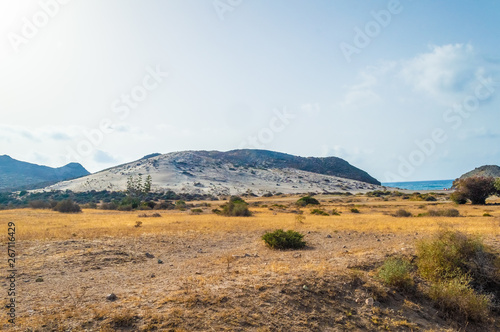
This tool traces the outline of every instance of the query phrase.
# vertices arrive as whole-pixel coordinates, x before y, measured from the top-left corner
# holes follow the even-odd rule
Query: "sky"
[[[383,182],[453,179],[474,168],[487,164],[500,164],[500,42],[499,1],[374,0],[162,0],[41,0],[37,1],[1,0],[0,8],[0,152],[19,160],[56,167],[77,161],[92,172],[135,160],[148,154],[190,150],[229,150],[241,148],[258,148],[307,157],[339,156]]]

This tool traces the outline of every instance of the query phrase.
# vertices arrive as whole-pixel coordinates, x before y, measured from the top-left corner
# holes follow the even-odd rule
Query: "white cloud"
[[[400,75],[406,83],[410,85],[417,91],[423,92],[438,99],[449,97],[456,98],[456,96],[469,91],[477,80],[478,75],[484,72],[484,64],[471,44],[449,44],[441,46],[431,46],[431,51],[427,53],[422,53],[411,59],[401,63],[401,67]]]

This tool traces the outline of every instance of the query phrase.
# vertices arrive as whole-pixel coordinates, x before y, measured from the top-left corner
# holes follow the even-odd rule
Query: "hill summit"
[[[135,177],[151,175],[153,182],[153,190],[159,191],[168,189],[177,192],[219,195],[252,193],[261,194],[269,192],[295,193],[370,190],[381,184],[367,173],[351,165],[343,159],[335,157],[319,158],[312,157],[306,158],[265,150],[249,150],[245,149],[225,152],[213,151],[188,151],[149,155],[136,161],[110,168],[88,176],[50,186],[46,190],[68,190],[76,191],[107,190],[114,191],[125,190],[127,179],[131,176]]]

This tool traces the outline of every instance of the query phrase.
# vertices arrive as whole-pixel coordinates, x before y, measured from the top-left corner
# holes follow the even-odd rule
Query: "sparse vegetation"
[[[459,217],[460,215],[459,211],[456,209],[450,208],[452,209],[435,210],[433,209],[428,211],[428,215],[434,217]]]
[[[352,208],[349,210],[353,213],[360,213],[360,211],[356,208]]]
[[[286,249],[300,249],[305,247],[306,243],[303,239],[304,235],[298,232],[292,230],[284,231],[282,229],[278,229],[273,232],[269,232],[263,235],[262,238],[265,241],[266,245],[273,249],[283,250]]]

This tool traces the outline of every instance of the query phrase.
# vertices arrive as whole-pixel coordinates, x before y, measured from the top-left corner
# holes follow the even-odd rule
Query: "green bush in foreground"
[[[419,274],[424,278],[431,282],[430,288],[427,293],[438,308],[451,317],[460,317],[468,321],[484,321],[488,317],[490,304],[498,302],[500,294],[497,284],[500,284],[500,278],[498,256],[485,250],[486,248],[478,238],[471,238],[461,232],[448,230],[440,232],[433,238],[420,241],[417,245],[417,253],[418,259],[417,263]]]
[[[408,262],[400,258],[388,258],[384,263],[380,269],[378,273],[378,277],[384,281],[387,285],[406,290],[410,289],[414,286],[414,282],[411,276],[411,264]]]
[[[326,212],[320,209],[312,209],[310,212],[311,214],[324,216],[328,216],[330,215]]]
[[[57,211],[63,213],[77,213],[82,212],[82,211],[79,205],[71,200],[67,199],[69,200],[64,200],[57,203],[53,209],[55,211]]]
[[[304,235],[298,232],[292,230],[284,231],[282,229],[278,229],[273,232],[269,232],[263,235],[261,239],[265,241],[266,245],[273,249],[283,250],[284,249],[300,249],[305,247],[306,243],[303,239]]]

